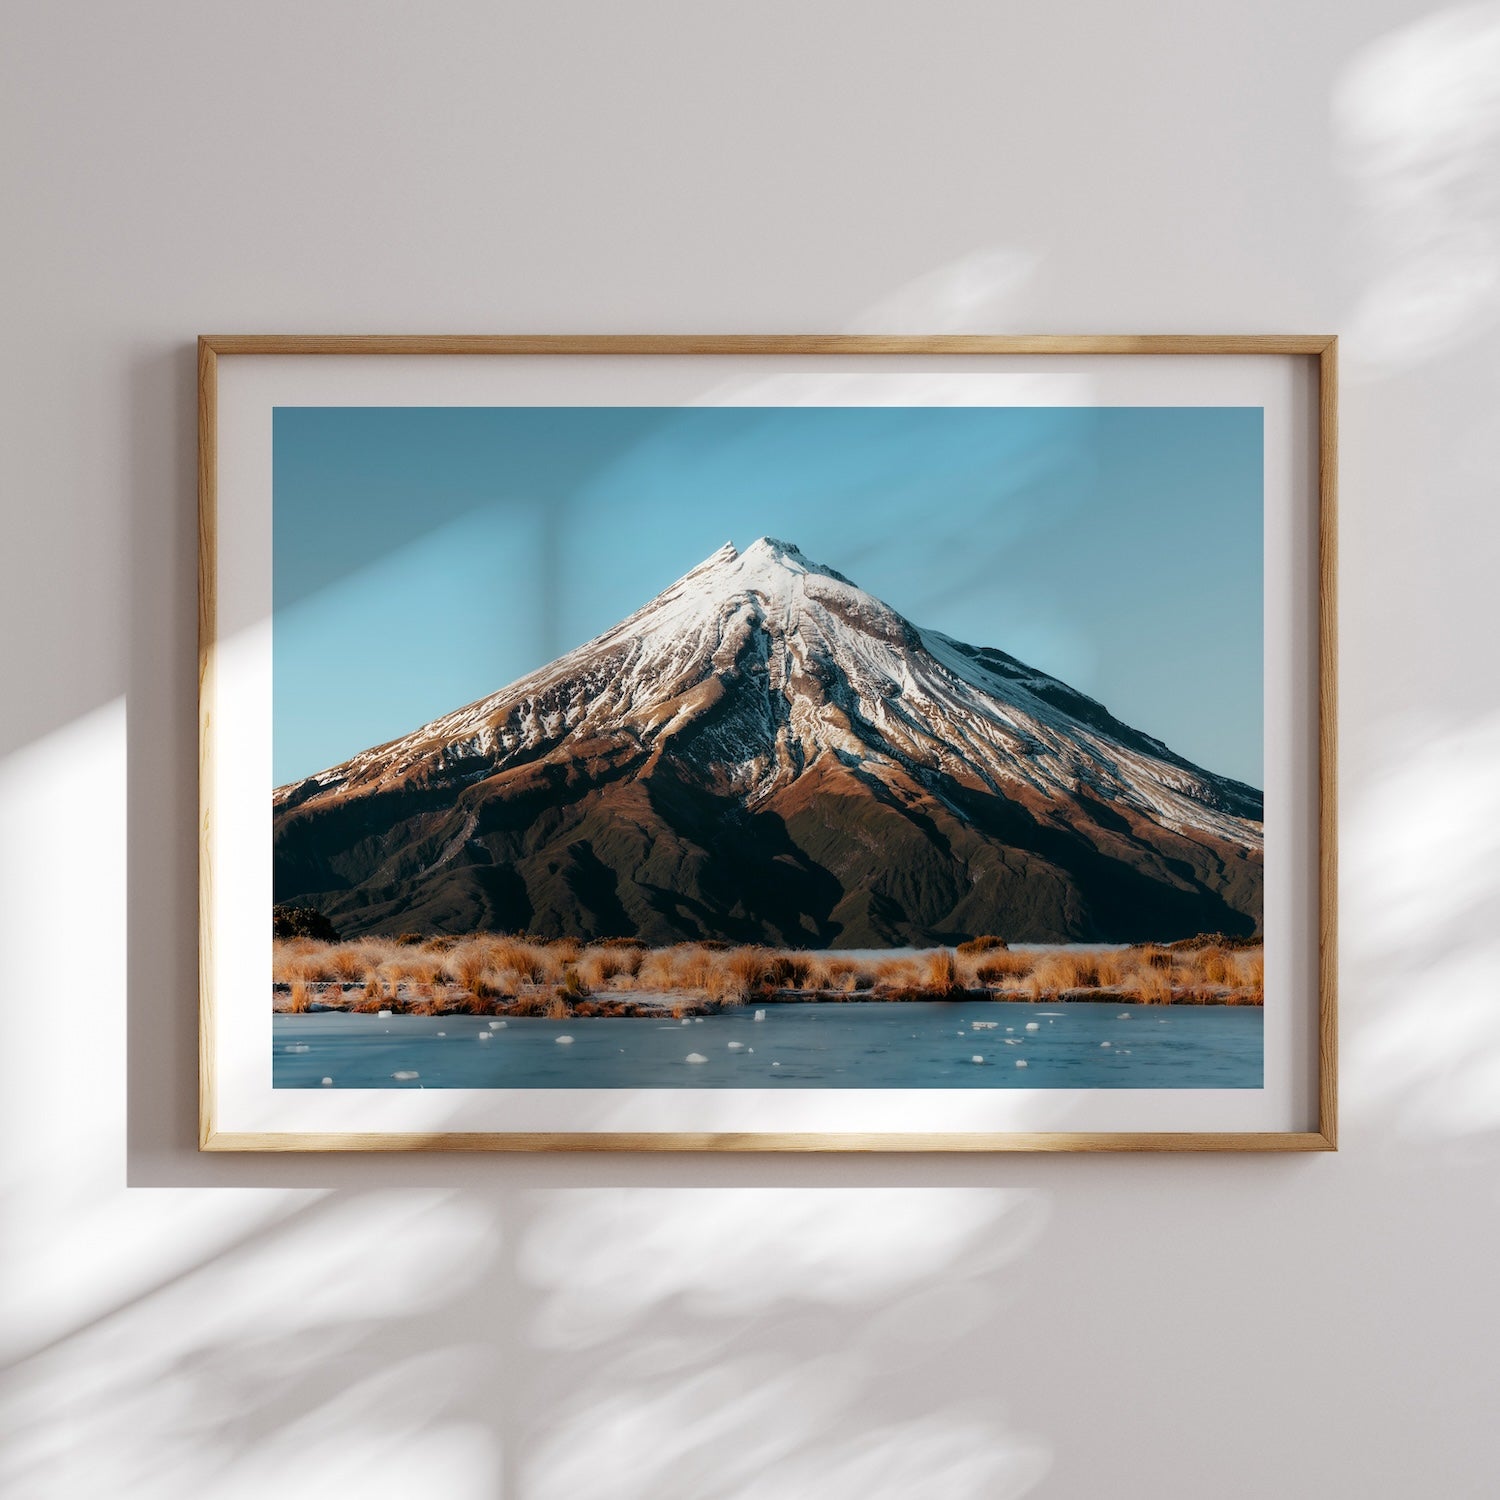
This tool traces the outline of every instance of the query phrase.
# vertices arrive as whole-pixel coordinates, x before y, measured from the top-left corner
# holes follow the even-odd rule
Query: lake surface
[[[428,1017],[330,1013],[278,1014],[273,1019],[273,1083],[278,1088],[1028,1088],[1261,1088],[1263,1010],[1259,1007],[1132,1006],[1117,1002],[1038,1005],[1021,1003],[875,1002],[768,1004],[760,1022],[753,1007],[688,1021],[640,1018],[506,1019],[503,1027],[484,1017]]]

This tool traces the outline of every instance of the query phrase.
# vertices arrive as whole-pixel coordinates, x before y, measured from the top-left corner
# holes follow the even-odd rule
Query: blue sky
[[[612,625],[728,540],[742,548],[765,533],[790,541],[916,621],[977,645],[996,646],[1098,698],[1119,716],[1209,769],[1262,785],[1262,414],[1259,408],[746,407],[588,408],[278,408],[274,415],[274,778],[279,785],[324,768],[497,689]]]

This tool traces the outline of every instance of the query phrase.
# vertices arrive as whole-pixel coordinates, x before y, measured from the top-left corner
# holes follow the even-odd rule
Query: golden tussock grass
[[[372,976],[366,981],[361,998],[353,1007],[357,1011],[367,1013],[374,1012],[386,1007],[385,993],[378,980]]]
[[[753,992],[752,982],[743,975],[727,968],[713,970],[706,992],[709,999],[723,1006],[741,1006]]]
[[[870,993],[880,997],[948,996],[981,989],[1040,1000],[1097,991],[1137,1003],[1260,1003],[1264,985],[1264,948],[1228,938],[1090,952],[1065,949],[1012,951],[1000,939],[978,938],[959,946],[871,960],[707,940],[651,949],[632,939],[583,944],[571,939],[549,942],[487,934],[406,941],[375,936],[330,944],[307,938],[277,940],[273,946],[273,980],[288,987],[287,1008],[310,1004],[319,985],[363,986],[355,1009],[430,1007],[490,1012],[498,1001],[544,1013],[555,995],[571,1006],[610,988],[665,995],[687,994],[711,1005],[736,1005],[780,990],[813,996]]]
[[[1196,956],[1196,968],[1206,981],[1213,984],[1229,984],[1231,968],[1228,954],[1220,948],[1211,947],[1201,950]]]
[[[1241,951],[1233,955],[1230,961],[1231,983],[1238,988],[1246,988],[1263,994],[1264,984],[1264,949]]]
[[[1156,967],[1148,965],[1134,971],[1125,987],[1125,992],[1134,1002],[1144,1005],[1171,1003],[1173,988],[1169,975]]]
[[[332,951],[327,958],[327,962],[335,977],[341,981],[353,981],[362,975],[367,967],[366,959],[360,952],[352,948],[339,948]]]
[[[643,955],[640,950],[610,946],[606,947],[591,947],[578,959],[577,970],[591,989],[603,988],[620,979],[631,979],[640,971]]]
[[[874,978],[865,967],[848,960],[830,959],[824,968],[822,988],[844,993],[856,993],[873,989]]]
[[[954,954],[946,949],[938,949],[926,956],[924,977],[927,988],[940,993],[946,993],[958,987],[959,977],[957,962]]]
[[[923,980],[922,965],[916,958],[903,957],[878,961],[874,969],[874,977],[880,986],[891,989],[919,988]]]
[[[761,978],[763,982],[772,988],[801,990],[810,988],[814,961],[805,955],[793,952],[766,950]]]
[[[978,983],[986,985],[1003,985],[1007,982],[1024,977],[1032,971],[1034,961],[1031,955],[1008,952],[988,953],[974,969],[975,978]]]
[[[1009,945],[1002,939],[992,935],[982,935],[957,944],[957,952],[959,956],[972,956],[986,954],[994,950],[1006,950]]]
[[[752,988],[761,983],[766,971],[766,958],[761,950],[746,947],[734,950],[723,956],[722,965],[728,979],[738,985],[742,994],[747,994]]]

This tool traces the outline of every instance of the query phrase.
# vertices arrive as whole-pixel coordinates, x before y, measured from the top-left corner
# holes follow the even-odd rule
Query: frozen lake
[[[981,1002],[769,1003],[760,1022],[753,1007],[688,1021],[640,1018],[506,1019],[503,1026],[480,1016],[427,1017],[329,1013],[275,1015],[273,1081],[277,1088],[1086,1088],[1261,1088],[1263,1009],[1249,1006],[1133,1006],[1121,1003],[1040,1004]]]

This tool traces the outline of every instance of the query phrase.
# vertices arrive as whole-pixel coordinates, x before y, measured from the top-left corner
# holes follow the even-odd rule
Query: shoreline
[[[1142,999],[1122,988],[1079,988],[1034,995],[1021,990],[983,987],[940,992],[909,990],[897,993],[833,990],[782,990],[758,994],[745,1001],[723,1002],[706,996],[601,992],[584,999],[560,1002],[544,994],[486,999],[460,991],[417,1001],[399,993],[373,1005],[362,1000],[364,986],[353,983],[308,983],[309,1003],[304,1007],[292,1008],[290,983],[273,983],[273,1014],[355,1014],[569,1019],[602,1016],[615,1018],[660,1019],[749,1011],[757,1007],[840,1004],[899,1005],[913,1003],[988,1004],[1121,1004],[1148,1007],[1263,1007],[1263,995],[1248,990],[1185,988],[1160,998]]]

